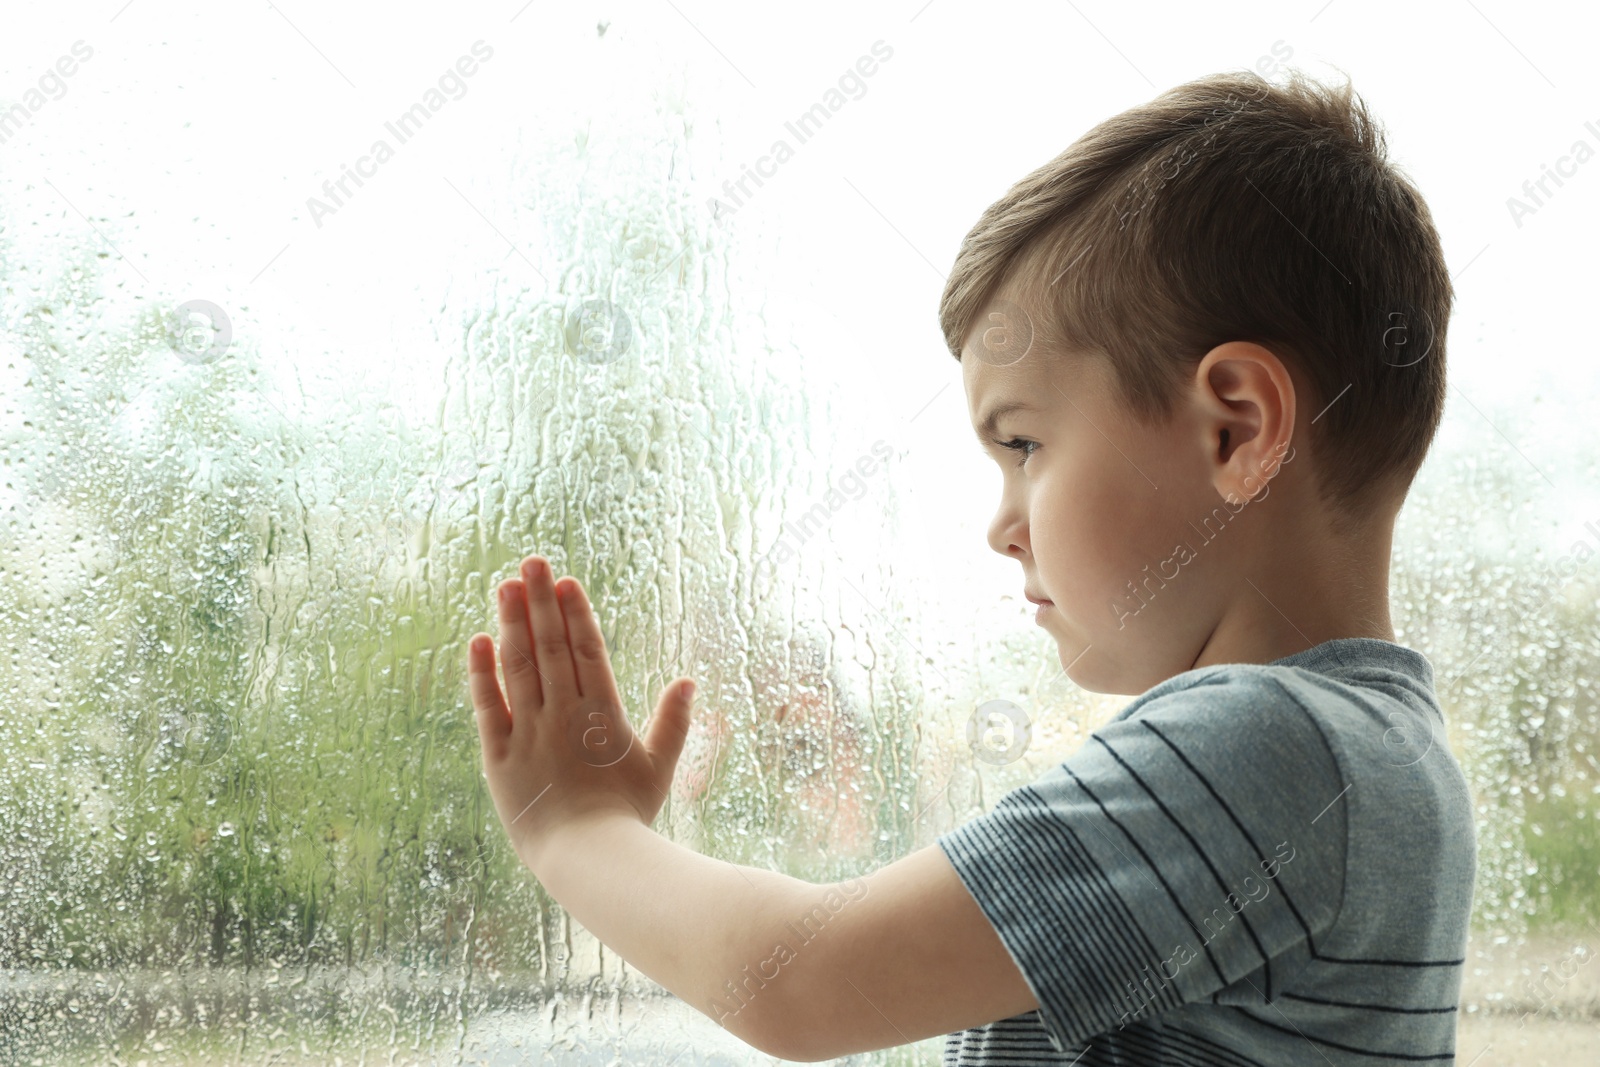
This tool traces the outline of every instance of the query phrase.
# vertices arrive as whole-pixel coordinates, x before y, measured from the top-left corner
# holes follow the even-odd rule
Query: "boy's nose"
[[[1026,554],[1027,530],[1024,518],[1006,507],[1002,507],[996,514],[989,527],[986,540],[994,551],[1009,558],[1019,558]]]

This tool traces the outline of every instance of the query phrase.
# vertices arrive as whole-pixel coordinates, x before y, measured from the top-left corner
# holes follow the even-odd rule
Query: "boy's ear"
[[[1266,496],[1269,482],[1290,452],[1296,417],[1296,394],[1293,381],[1283,362],[1271,350],[1251,342],[1233,341],[1215,347],[1197,364],[1192,385],[1214,485],[1223,499],[1232,504]]]

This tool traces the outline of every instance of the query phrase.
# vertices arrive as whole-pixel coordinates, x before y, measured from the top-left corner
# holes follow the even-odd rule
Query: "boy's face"
[[[1242,530],[1226,529],[1208,543],[1200,527],[1224,501],[1212,479],[1210,431],[1192,405],[1180,403],[1165,426],[1143,427],[1120,407],[1109,365],[1103,357],[1051,354],[1029,344],[1023,331],[1004,332],[1004,320],[984,316],[969,338],[961,360],[970,416],[984,448],[1002,470],[1002,496],[987,535],[992,548],[1022,565],[1020,592],[1047,602],[1037,620],[1056,640],[1061,663],[1074,683],[1096,692],[1134,694],[1191,667],[1222,614],[1224,577],[1245,541]],[[982,425],[991,412],[1013,404],[1027,407],[1001,414],[989,431]]]

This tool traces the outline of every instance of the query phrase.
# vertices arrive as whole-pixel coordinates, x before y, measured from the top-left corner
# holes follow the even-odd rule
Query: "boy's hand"
[[[522,562],[521,575],[499,585],[500,654],[506,679],[504,695],[497,677],[492,640],[481,632],[469,640],[469,681],[491,797],[519,857],[530,869],[555,828],[595,814],[623,812],[649,826],[663,805],[687,731],[694,685],[683,678],[666,686],[644,737],[637,739],[623,709],[596,616],[579,583],[570,576],[555,584],[546,558],[532,555]]]

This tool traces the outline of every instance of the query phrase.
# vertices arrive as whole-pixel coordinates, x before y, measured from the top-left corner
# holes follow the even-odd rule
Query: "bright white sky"
[[[650,91],[671,74],[681,82],[701,139],[722,136],[728,173],[695,175],[708,195],[758,156],[880,38],[894,51],[867,85],[737,216],[739,231],[782,242],[769,284],[809,309],[805,357],[838,383],[832,414],[838,470],[883,437],[899,451],[906,570],[944,579],[953,566],[971,585],[929,586],[956,608],[1020,589],[1018,569],[983,544],[999,477],[972,440],[957,368],[936,329],[937,298],[961,238],[986,205],[1096,122],[1186,79],[1277,53],[1323,77],[1345,70],[1387,126],[1394,154],[1428,197],[1459,285],[1450,341],[1452,391],[1440,451],[1523,452],[1529,481],[1555,481],[1544,502],[1552,546],[1567,545],[1584,519],[1600,519],[1593,464],[1600,442],[1592,409],[1600,389],[1593,325],[1600,156],[1586,164],[1519,229],[1505,202],[1581,139],[1600,152],[1594,10],[1488,1],[1399,4],[1352,0],[1229,4],[1226,12],[1186,3],[807,2],[776,14],[747,5],[697,0],[336,7],[297,0],[237,6],[110,0],[92,4],[12,5],[0,43],[0,108],[11,105],[80,38],[94,55],[0,152],[0,204],[27,254],[48,257],[52,249],[26,245],[33,219],[90,217],[130,262],[108,260],[108,283],[274,311],[298,335],[283,354],[337,352],[296,369],[304,376],[417,373],[393,398],[428,413],[442,358],[429,318],[447,288],[478,284],[491,272],[538,292],[547,284],[501,237],[514,186],[507,162],[521,139],[655,114]],[[495,51],[456,99],[319,230],[305,204],[481,37]]]

